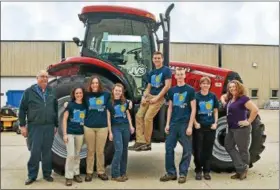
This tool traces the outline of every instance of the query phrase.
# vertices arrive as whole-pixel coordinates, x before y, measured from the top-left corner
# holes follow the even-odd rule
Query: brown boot
[[[93,175],[91,174],[86,174],[85,181],[88,182],[92,181]]]
[[[99,174],[97,175],[98,177],[99,178],[104,181],[105,181],[109,179],[107,175],[108,174],[102,173],[104,174]]]
[[[122,175],[124,176],[120,176],[125,179],[126,182],[128,179],[127,175]]]
[[[240,178],[238,179],[242,180],[246,178],[247,178],[248,168],[246,168],[243,173],[240,174]]]
[[[82,183],[83,180],[82,179],[80,175],[75,175],[73,180],[78,183]]]
[[[160,178],[160,181],[164,182],[172,180],[177,180],[177,176],[176,175],[172,175],[166,174]]]
[[[65,184],[67,186],[72,186],[72,179],[66,179]]]
[[[231,179],[239,179],[240,178],[240,174],[237,173],[233,175],[232,174]]]
[[[119,177],[113,178],[112,176],[111,180],[119,182],[125,182],[126,181],[123,177]]]
[[[181,184],[186,182],[186,176],[180,176],[178,180],[178,184],[179,182]]]

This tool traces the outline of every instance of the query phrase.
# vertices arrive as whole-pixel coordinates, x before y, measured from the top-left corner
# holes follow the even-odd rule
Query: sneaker
[[[166,174],[160,178],[160,181],[164,182],[172,180],[177,180],[177,176],[176,175],[172,175]]]
[[[99,174],[97,175],[98,177],[99,178],[104,181],[105,181],[109,179],[107,175],[108,174],[102,173],[104,174]]]
[[[145,146],[146,146],[146,143],[140,143],[136,142],[135,144],[129,147],[128,146],[128,150],[136,150]]]
[[[186,182],[186,176],[183,176],[183,175],[179,177],[178,182],[179,183],[181,184]]]
[[[92,181],[93,175],[91,174],[86,174],[85,181],[88,182]]]
[[[195,178],[197,180],[202,180],[202,173],[201,172],[197,172]]]
[[[73,180],[78,183],[82,183],[83,180],[82,179],[80,175],[75,175]]]
[[[239,179],[240,177],[241,176],[237,173],[233,175],[232,174],[231,179]]]
[[[66,179],[65,184],[67,186],[72,186],[72,179]]]
[[[125,179],[126,182],[128,179],[127,175],[122,175],[121,177]]]
[[[119,182],[125,182],[126,181],[123,177],[119,177],[113,178],[112,176],[111,180]]]
[[[211,180],[211,177],[209,173],[204,173],[204,179],[207,180]]]

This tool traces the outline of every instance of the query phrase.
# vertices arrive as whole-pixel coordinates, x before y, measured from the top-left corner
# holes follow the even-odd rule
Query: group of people
[[[156,51],[153,55],[153,61],[155,68],[148,74],[148,84],[142,97],[140,107],[136,115],[136,143],[128,148],[130,137],[134,132],[130,111],[132,104],[125,96],[125,90],[123,85],[117,82],[113,87],[111,93],[106,92],[101,81],[98,76],[92,76],[85,88],[78,86],[71,91],[71,100],[65,106],[62,125],[63,133],[63,140],[66,144],[67,154],[65,169],[66,186],[71,186],[73,181],[80,183],[84,180],[80,177],[80,152],[84,139],[87,146],[86,171],[85,182],[92,182],[95,154],[96,158],[97,177],[103,180],[108,180],[109,176],[105,173],[104,150],[107,138],[114,143],[115,150],[111,168],[111,179],[120,182],[128,181],[127,170],[128,150],[144,151],[151,150],[151,140],[153,129],[153,120],[164,103],[168,101],[168,107],[165,131],[166,135],[165,150],[165,164],[166,174],[161,177],[159,181],[177,180],[177,172],[174,161],[174,150],[178,142],[183,146],[183,153],[179,167],[178,183],[185,183],[193,149],[196,176],[195,180],[202,180],[202,171],[204,179],[210,180],[210,163],[218,119],[218,100],[214,93],[210,92],[211,82],[210,77],[201,77],[200,82],[201,91],[197,92],[192,87],[185,83],[186,70],[178,67],[175,71],[176,86],[171,87],[171,80],[172,74],[170,69],[163,65],[163,53]],[[27,185],[32,184],[37,178],[39,167],[39,162],[42,161],[43,178],[50,182],[54,181],[51,176],[52,166],[52,154],[51,150],[53,139],[58,127],[58,103],[53,90],[48,85],[48,72],[40,71],[37,76],[37,84],[33,85],[25,91],[20,105],[19,114],[20,125],[22,133],[27,139],[31,154],[28,164],[28,178],[25,183]],[[232,159],[237,172],[232,179],[246,179],[250,157],[248,149],[252,122],[258,114],[258,109],[246,95],[244,87],[240,82],[234,80],[228,83],[228,92],[221,97],[221,101],[227,109],[227,116],[229,129],[225,139],[225,147]],[[251,112],[247,120],[247,110]]]

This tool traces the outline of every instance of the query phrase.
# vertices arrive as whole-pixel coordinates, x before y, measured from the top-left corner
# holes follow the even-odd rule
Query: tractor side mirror
[[[82,46],[83,42],[82,44],[82,40],[81,42],[80,39],[77,37],[73,37],[73,39],[74,43],[78,46]]]

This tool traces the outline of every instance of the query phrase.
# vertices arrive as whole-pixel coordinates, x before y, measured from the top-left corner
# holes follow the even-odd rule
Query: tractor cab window
[[[128,81],[136,85],[138,90],[136,96],[141,94],[143,89],[146,85],[146,78],[148,73],[152,68],[152,55],[153,47],[151,40],[151,34],[146,23],[140,21],[118,18],[111,19],[100,19],[98,22],[96,21],[88,24],[88,31],[86,39],[86,48],[92,52],[94,56],[102,60],[109,62],[113,64],[119,68],[126,74],[133,78],[133,81]]]

